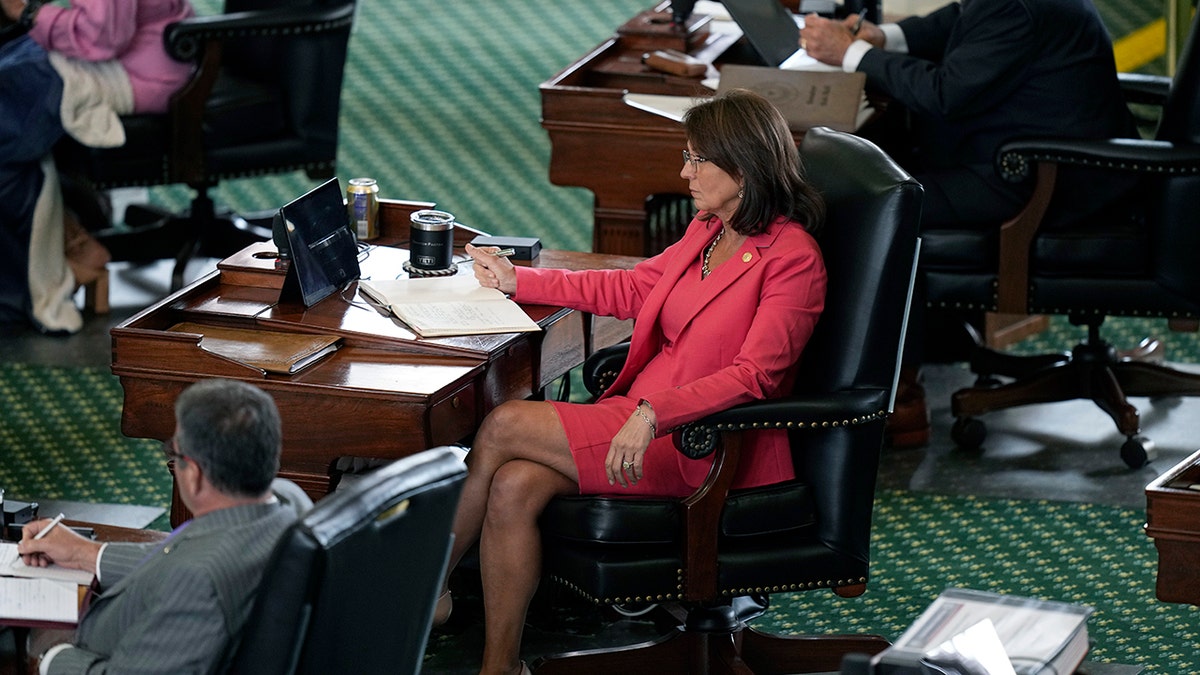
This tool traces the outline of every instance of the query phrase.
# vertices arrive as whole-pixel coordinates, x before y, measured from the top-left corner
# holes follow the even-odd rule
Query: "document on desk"
[[[540,331],[540,327],[525,312],[521,307],[499,290],[480,287],[473,275],[454,275],[456,276],[412,279],[359,280],[359,289],[368,297],[389,310],[421,337],[431,337]]]
[[[0,542],[0,577],[4,576],[30,578],[37,578],[69,582],[73,584],[86,586],[90,584],[93,578],[93,573],[68,568],[57,565],[51,565],[47,567],[33,567],[25,565],[18,553],[16,543]]]
[[[70,582],[39,578],[0,577],[0,618],[7,619],[69,623],[77,623],[79,614],[79,585]]]
[[[792,131],[801,131],[816,126],[828,126],[837,130],[851,132],[861,127],[873,112],[865,94],[866,74],[842,72],[840,68],[832,68],[809,57],[802,50],[778,68],[729,64],[722,67],[720,77],[704,81],[704,85],[719,95],[731,89],[743,88],[757,92],[772,102],[784,115]],[[711,99],[703,96],[664,95],[629,92],[622,95],[626,105],[681,122],[688,108]]]

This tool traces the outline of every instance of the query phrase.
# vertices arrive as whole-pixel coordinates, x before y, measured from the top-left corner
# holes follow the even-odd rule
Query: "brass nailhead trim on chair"
[[[834,588],[867,583],[866,576],[853,580],[834,580],[814,581],[773,586],[769,588],[765,587],[723,589],[719,594],[723,597],[735,597],[753,594],[814,590],[822,588]]]

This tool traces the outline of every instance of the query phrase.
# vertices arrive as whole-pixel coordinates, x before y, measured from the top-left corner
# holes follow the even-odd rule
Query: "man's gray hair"
[[[177,448],[185,457],[198,463],[213,486],[225,493],[238,496],[257,496],[266,492],[278,471],[281,446],[281,424],[278,410],[272,398],[258,387],[239,381],[224,379],[210,379],[195,383],[182,392],[175,404]]]

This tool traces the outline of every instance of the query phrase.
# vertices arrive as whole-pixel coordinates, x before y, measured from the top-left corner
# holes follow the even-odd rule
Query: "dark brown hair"
[[[696,153],[742,182],[743,196],[728,225],[735,231],[747,235],[760,234],[776,217],[785,216],[802,224],[809,233],[817,234],[824,220],[824,202],[820,195],[805,179],[794,139],[782,114],[762,96],[746,89],[734,89],[711,100],[695,105],[686,112],[683,121],[686,137]]]

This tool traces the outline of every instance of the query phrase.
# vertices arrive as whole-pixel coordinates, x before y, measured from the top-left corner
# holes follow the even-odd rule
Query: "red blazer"
[[[736,253],[709,276],[692,308],[693,314],[675,340],[678,351],[689,356],[676,363],[674,380],[650,392],[639,386],[640,396],[654,407],[660,436],[676,427],[738,404],[788,394],[802,350],[811,335],[825,300],[826,273],[816,241],[796,223],[780,218],[765,233],[748,238]],[[595,314],[636,319],[628,359],[606,396],[627,393],[635,379],[664,343],[658,313],[683,274],[694,264],[721,224],[716,217],[707,222],[694,219],[681,239],[658,256],[647,259],[631,270],[569,271],[518,267],[517,301],[565,306]],[[739,473],[738,487],[788,480],[792,475],[780,476],[781,467],[791,467],[786,432],[763,432],[752,443],[753,451]],[[687,483],[698,486],[712,461],[692,461],[678,454]]]

